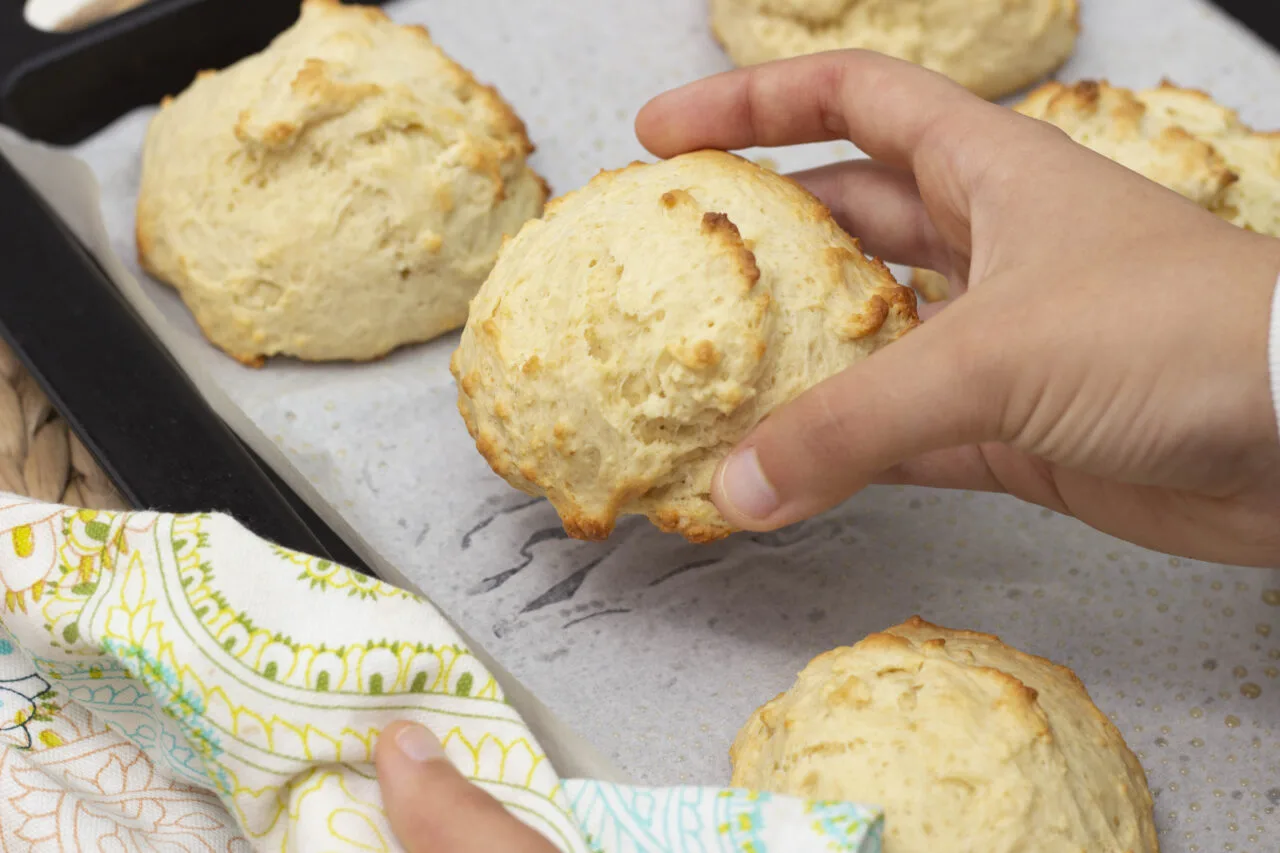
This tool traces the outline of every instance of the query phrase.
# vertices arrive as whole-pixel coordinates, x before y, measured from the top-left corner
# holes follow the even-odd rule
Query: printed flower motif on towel
[[[249,846],[213,793],[174,781],[156,767],[144,751],[70,698],[62,675],[66,668],[43,661],[40,667],[47,677],[36,674],[37,665],[4,627],[0,625],[0,683],[24,683],[24,694],[42,690],[34,699],[35,711],[26,716],[26,746],[15,742],[15,730],[0,732],[0,851],[47,853],[75,850],[146,851],[160,849],[198,853],[249,853]],[[7,718],[8,699],[0,703]]]
[[[883,817],[880,811],[846,803],[813,803],[743,790],[685,786],[668,788],[623,787],[585,780],[564,781],[571,807],[594,850],[612,853],[838,853],[842,851],[880,853]]]
[[[390,838],[370,762],[378,730],[393,719],[416,716],[440,733],[457,764],[565,850],[585,851],[554,771],[516,712],[507,704],[497,683],[429,604],[413,594],[264,542],[225,516],[79,512],[19,502],[0,507],[0,588],[6,592],[4,621],[19,646],[32,650],[39,677],[60,682],[67,697],[141,748],[149,768],[174,782],[216,790],[237,825],[262,849],[382,848]],[[297,815],[327,808],[340,817],[299,825]]]
[[[131,853],[161,849],[197,853],[249,853],[251,847],[213,793],[167,779],[139,748],[82,710],[72,707],[61,713],[33,750],[0,750],[0,851],[47,853],[77,850],[118,851]]]
[[[646,789],[559,778],[523,720],[505,700],[499,684],[428,601],[340,567],[263,542],[226,516],[108,513],[50,507],[0,494],[0,852],[91,850],[232,853],[327,850],[399,851],[387,823],[371,761],[377,734],[391,720],[414,717],[434,729],[459,769],[567,853],[878,853],[880,813],[849,804],[809,804],[783,797],[699,788]]]
[[[102,658],[98,663],[45,661],[47,675],[54,679],[69,701],[90,712],[144,750],[164,771],[178,780],[195,785],[207,785],[208,780],[199,755],[186,741],[177,720],[166,712],[144,684],[134,679],[124,667],[112,659]]]
[[[422,600],[419,596],[405,590],[383,584],[370,577],[350,571],[332,561],[274,546],[272,550],[279,558],[300,569],[297,579],[307,582],[310,587],[347,595],[375,599],[379,597],[390,597],[402,600],[418,602]]]
[[[42,709],[38,701],[49,693],[51,685],[35,672],[15,678],[0,678],[0,742],[22,749],[30,749],[33,737],[28,725],[41,714]]]
[[[57,557],[54,525],[61,520],[62,514],[58,509],[34,503],[0,509],[0,528],[4,533],[0,540],[0,556],[4,556],[7,570],[0,578],[0,588],[3,592],[3,609],[9,612],[20,611],[25,613],[28,607],[39,603],[44,594],[47,583],[57,563]]]
[[[865,836],[874,838],[875,849],[879,849],[883,832],[883,818],[878,813],[870,814],[865,810],[850,809],[848,803],[818,801],[804,803],[804,812],[810,819],[810,827],[821,836],[846,843],[853,839]]]

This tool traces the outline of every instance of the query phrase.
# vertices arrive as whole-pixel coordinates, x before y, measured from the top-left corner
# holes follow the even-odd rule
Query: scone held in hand
[[[790,180],[727,153],[706,151],[600,174],[581,189],[549,204],[546,216],[527,225],[506,245],[475,301],[451,366],[459,386],[459,408],[480,451],[495,471],[520,490],[549,497],[572,537],[605,539],[621,514],[643,514],[663,529],[696,541],[711,541],[732,532],[710,502],[711,478],[720,460],[772,409],[897,338],[916,323],[914,296],[895,282],[881,262],[868,260],[817,199]]]
[[[734,786],[806,797],[874,803],[884,808],[886,820],[885,853],[1157,853],[1152,800],[1141,765],[1071,670],[1011,648],[994,636],[937,627],[918,618],[819,656],[801,672],[794,685],[758,710],[739,733],[731,750]]]
[[[220,72],[204,74],[156,114],[147,133],[137,214],[137,247],[144,268],[177,288],[209,340],[236,358],[254,364],[279,353],[310,360],[374,359],[403,344],[427,340],[464,324],[467,304],[491,268],[503,237],[540,214],[547,190],[525,160],[532,149],[521,122],[499,96],[439,51],[422,28],[397,26],[376,9],[322,0],[305,0],[300,20],[263,51]]]

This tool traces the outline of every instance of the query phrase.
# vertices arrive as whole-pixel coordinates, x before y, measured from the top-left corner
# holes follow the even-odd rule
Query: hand
[[[1075,143],[1053,127],[981,100],[937,74],[872,53],[841,51],[753,67],[705,79],[656,98],[637,117],[637,134],[649,151],[664,157],[699,148],[731,149],[849,138],[873,159],[830,166],[796,176],[827,204],[844,227],[886,260],[942,271],[959,297],[909,335],[775,411],[730,455],[717,474],[712,498],[731,524],[750,530],[775,529],[825,510],[872,482],[1009,492],[1144,546],[1207,560],[1280,566],[1280,439],[1268,384],[1267,341],[1271,299],[1280,267],[1280,242],[1237,228]]]
[[[424,727],[410,723],[395,723],[385,729],[378,739],[375,758],[379,782],[387,815],[398,840],[407,853],[557,853],[556,848],[540,834],[511,815],[498,801],[470,782],[449,762],[438,739]]]

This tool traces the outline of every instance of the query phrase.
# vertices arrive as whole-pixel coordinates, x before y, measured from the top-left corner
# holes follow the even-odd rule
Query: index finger
[[[908,62],[864,50],[840,50],[763,64],[715,75],[657,96],[642,108],[636,119],[636,133],[642,145],[661,158],[707,147],[728,150],[759,146],[776,146],[847,138],[872,158],[909,170],[925,136],[942,120],[990,121],[1006,111],[981,99],[941,75]]]

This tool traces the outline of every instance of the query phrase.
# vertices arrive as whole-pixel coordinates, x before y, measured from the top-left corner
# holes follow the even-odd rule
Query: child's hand
[[[644,145],[661,157],[705,147],[730,149],[848,138],[872,157],[799,175],[868,251],[891,261],[947,272],[960,298],[903,339],[774,412],[728,459],[717,476],[714,499],[729,522],[747,529],[772,529],[819,513],[873,481],[1010,492],[1147,547],[1230,563],[1280,565],[1280,443],[1268,376],[1268,324],[1280,263],[1280,241],[1243,231],[1080,146],[1050,126],[983,101],[942,77],[909,64],[861,51],[842,51],[754,67],[703,80],[654,99],[639,115],[636,128]]]

